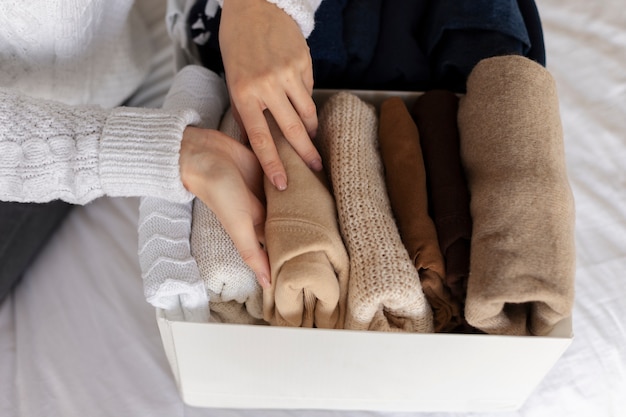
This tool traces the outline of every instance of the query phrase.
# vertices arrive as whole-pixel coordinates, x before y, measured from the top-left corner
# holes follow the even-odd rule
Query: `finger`
[[[313,144],[300,117],[289,100],[286,96],[276,96],[273,101],[268,107],[283,134],[295,150],[309,167],[317,171],[322,170],[321,158],[317,150]]]
[[[241,138],[243,143],[248,143],[248,140],[244,125],[237,109],[234,105],[231,98],[231,111],[234,119],[238,125],[241,133]]]
[[[302,79],[303,84],[307,90],[309,96],[311,96],[313,92],[314,85],[314,81],[312,64],[309,63],[303,70]]]
[[[251,205],[251,209],[253,224],[258,241],[264,246],[265,244],[265,228],[266,212],[264,204],[253,194],[251,192],[250,197]]]
[[[287,92],[290,101],[300,117],[305,127],[310,138],[314,138],[316,134],[318,125],[317,110],[311,95],[303,85],[303,88],[298,88],[292,89]]]
[[[265,288],[270,285],[270,269],[267,254],[261,247],[257,233],[264,223],[265,217],[265,212],[262,204],[248,191],[241,192],[245,187],[243,180],[237,185],[229,185],[230,192],[223,189],[214,191],[221,194],[218,199],[213,199],[211,208],[232,240],[243,261],[253,270],[260,285]],[[264,237],[261,233],[261,238],[264,242]]]
[[[263,170],[266,175],[277,189],[282,190],[287,189],[287,178],[285,169],[280,159],[268,126],[265,114],[258,103],[248,102],[238,107],[240,117],[245,127],[250,145],[259,161]]]
[[[236,164],[246,184],[248,189],[252,191],[254,197],[262,202],[265,201],[263,182],[263,172],[260,164],[254,153],[249,149],[240,143],[234,142],[232,155],[236,160]]]

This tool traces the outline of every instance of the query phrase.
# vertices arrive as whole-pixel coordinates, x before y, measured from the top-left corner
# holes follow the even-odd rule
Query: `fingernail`
[[[323,167],[320,159],[313,159],[315,160],[311,161],[309,165],[310,169],[314,170],[315,171],[321,171]]]
[[[263,288],[267,288],[270,286],[270,282],[268,277],[266,274],[262,273],[260,273],[258,277],[261,285]]]
[[[278,174],[273,177],[273,182],[274,184],[277,189],[282,191],[286,189],[287,188],[287,184],[285,176],[281,174]]]

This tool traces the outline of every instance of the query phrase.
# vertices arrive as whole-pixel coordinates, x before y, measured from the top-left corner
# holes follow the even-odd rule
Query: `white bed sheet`
[[[82,416],[129,416],[312,417],[346,416],[350,417],[467,416],[471,414],[428,413],[424,414],[287,410],[222,410],[189,408],[181,402],[163,352],[153,309],[144,301],[137,258],[137,199],[101,199],[85,207],[76,208],[28,273],[21,285],[0,307],[0,417]],[[576,301],[574,311],[574,342],[519,411],[499,416],[626,416],[626,167],[626,8],[622,0],[583,1],[538,0],[546,40],[548,67],[557,79],[566,141],[566,156],[577,209],[577,250]]]

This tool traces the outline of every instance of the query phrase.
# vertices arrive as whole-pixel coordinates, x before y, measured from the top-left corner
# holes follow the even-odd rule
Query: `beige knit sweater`
[[[345,328],[350,329],[392,331],[433,332],[433,320],[431,308],[424,296],[417,271],[401,241],[391,210],[386,191],[380,158],[377,147],[377,119],[375,109],[350,93],[342,92],[330,97],[321,110],[316,141],[330,177],[337,206],[340,229],[350,256],[350,270],[346,319]]]

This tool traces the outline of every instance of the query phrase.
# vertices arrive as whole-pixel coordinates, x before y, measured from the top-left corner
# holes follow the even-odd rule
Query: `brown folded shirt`
[[[546,335],[558,321],[571,315],[574,296],[575,253],[574,232],[574,202],[567,176],[558,98],[554,79],[545,68],[529,59],[517,56],[503,56],[483,60],[474,69],[468,79],[466,96],[460,100],[458,119],[462,162],[465,166],[471,197],[470,207],[473,223],[469,277],[465,313],[470,324],[488,333]]]
[[[456,94],[443,90],[431,90],[420,96],[416,101],[412,109],[412,114],[418,126],[426,173],[430,213],[434,222],[440,247],[444,257],[446,270],[445,283],[462,312],[466,296],[470,257],[470,245],[472,226],[470,211],[470,198],[467,183],[460,158],[459,136],[457,124],[458,98]],[[471,331],[464,324],[460,330]]]
[[[324,173],[312,171],[289,144],[272,118],[268,115],[268,122],[280,157],[286,169],[289,185],[285,191],[278,191],[266,177],[264,183],[267,205],[267,215],[265,227],[266,246],[271,266],[271,288],[263,290],[264,318],[273,325],[330,328],[343,328],[345,318],[349,265],[348,255],[339,232],[335,202],[327,186]]]
[[[460,306],[452,297],[444,282],[445,272],[444,261],[439,245],[435,226],[428,213],[428,201],[425,168],[421,149],[419,132],[403,100],[397,96],[386,100],[381,104],[378,137],[385,175],[385,181],[391,206],[401,238],[415,267],[418,271],[424,293],[433,310],[435,332],[449,332],[460,324]]]
[[[423,293],[418,274],[403,245],[393,218],[385,186],[381,160],[377,148],[378,123],[375,109],[350,93],[342,92],[331,96],[321,109],[316,141],[330,177],[338,211],[340,230],[350,257],[350,271],[347,313],[345,327],[349,329],[392,331],[433,332],[432,310]]]

